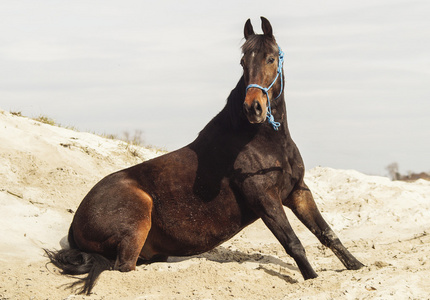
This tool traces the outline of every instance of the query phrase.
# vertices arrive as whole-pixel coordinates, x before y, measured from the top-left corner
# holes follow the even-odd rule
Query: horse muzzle
[[[256,97],[256,93],[262,93],[258,90],[253,93],[250,91],[247,95],[243,104],[243,110],[250,123],[262,123],[266,120],[267,112],[267,107],[265,99],[262,97]]]

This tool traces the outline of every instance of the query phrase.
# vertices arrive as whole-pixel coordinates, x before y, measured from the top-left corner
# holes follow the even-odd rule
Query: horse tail
[[[99,275],[104,271],[113,269],[114,265],[114,262],[99,254],[95,253],[87,253],[74,248],[75,244],[71,235],[69,235],[69,242],[73,249],[64,249],[56,251],[52,251],[45,249],[44,250],[50,262],[60,269],[61,269],[61,274],[70,275],[74,275],[89,274],[85,277],[81,278],[67,287],[72,289],[79,294],[89,294],[94,286]]]

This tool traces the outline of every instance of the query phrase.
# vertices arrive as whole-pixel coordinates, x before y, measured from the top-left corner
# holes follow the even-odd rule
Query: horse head
[[[283,60],[283,53],[277,44],[273,34],[272,27],[269,21],[265,18],[261,16],[263,34],[255,34],[250,19],[247,20],[244,30],[245,42],[242,48],[243,55],[241,60],[241,64],[243,68],[244,78],[246,86],[246,96],[243,105],[244,112],[247,118],[250,123],[263,123],[267,118],[276,131],[280,124],[274,121],[271,111],[271,107],[270,100],[275,100],[280,97],[283,91],[283,76],[282,72]]]

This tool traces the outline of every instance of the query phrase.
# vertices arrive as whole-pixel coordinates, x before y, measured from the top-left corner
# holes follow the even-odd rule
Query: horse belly
[[[145,246],[150,245],[159,253],[169,256],[180,256],[193,255],[205,252],[212,249],[223,242],[229,239],[236,234],[242,229],[256,219],[253,213],[242,206],[232,191],[227,185],[222,185],[219,195],[209,202],[204,202],[201,198],[189,193],[187,198],[181,199],[173,199],[161,201],[154,201],[152,226]]]

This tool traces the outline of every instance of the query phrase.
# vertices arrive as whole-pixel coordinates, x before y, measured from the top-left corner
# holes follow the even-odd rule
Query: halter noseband
[[[270,102],[268,91],[272,88],[278,78],[279,77],[280,77],[281,83],[281,87],[279,95],[274,99],[274,100],[278,99],[281,95],[283,91],[283,85],[282,72],[284,57],[284,53],[278,45],[279,54],[279,58],[278,65],[277,74],[275,78],[269,86],[269,87],[265,88],[257,84],[249,84],[246,89],[246,93],[251,88],[256,88],[261,89],[264,94],[266,95],[268,103],[267,108],[267,116],[268,123],[272,125],[273,129],[277,131],[280,126],[280,123],[275,121],[271,111],[271,107]]]

